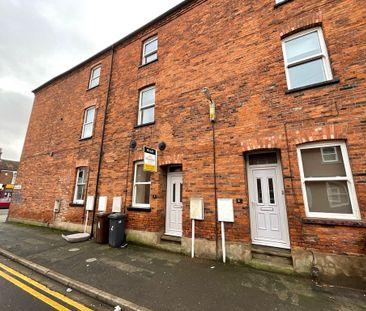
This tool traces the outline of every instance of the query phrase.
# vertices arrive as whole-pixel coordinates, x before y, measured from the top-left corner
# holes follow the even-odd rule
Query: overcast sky
[[[178,0],[135,0],[131,1],[119,0],[0,0],[0,146],[3,150],[2,158],[18,160],[20,157],[34,97],[31,91],[40,85],[84,60],[90,56],[107,47],[182,1]]]

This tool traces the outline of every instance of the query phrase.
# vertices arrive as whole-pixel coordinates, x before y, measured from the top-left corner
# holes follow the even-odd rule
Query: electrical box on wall
[[[61,200],[55,200],[54,207],[53,211],[55,212],[53,213],[59,213],[60,211],[61,204]]]
[[[218,220],[221,222],[234,222],[234,214],[233,203],[233,199],[220,198],[217,200],[218,210]]]
[[[190,218],[196,220],[203,220],[204,218],[204,202],[203,198],[196,198],[192,197],[191,199],[190,197]]]
[[[86,209],[88,211],[93,211],[94,207],[94,198],[95,200],[94,196],[87,196]]]
[[[122,197],[120,196],[116,196],[114,197],[113,198],[112,212],[114,213],[119,213],[121,212],[122,202]]]
[[[100,196],[99,198],[98,211],[101,212],[106,212],[107,208],[107,196]]]

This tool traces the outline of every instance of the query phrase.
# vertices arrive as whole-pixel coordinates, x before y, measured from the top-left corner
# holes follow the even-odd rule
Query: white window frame
[[[75,185],[73,203],[76,204],[84,204],[85,199],[78,200],[77,198],[77,194],[78,186],[84,186],[83,194],[83,198],[85,198],[86,194],[85,192],[86,188],[87,180],[88,168],[86,167],[78,167],[77,170]],[[79,173],[82,169],[84,172],[84,182],[82,183],[78,183],[78,179]]]
[[[307,217],[320,218],[348,220],[360,220],[360,213],[354,183],[353,177],[350,164],[346,145],[344,141],[327,141],[329,142],[316,143],[312,143],[301,145],[297,147],[297,153],[300,172],[301,182],[302,191],[304,200],[305,212]],[[312,198],[308,198],[306,188],[305,182],[309,181],[346,181],[347,183],[348,191],[352,209],[352,214],[331,213],[315,212],[310,212],[309,205],[308,201]],[[301,150],[308,149],[321,148],[323,147],[340,147],[343,159],[344,169],[345,167],[346,176],[320,177],[305,177],[304,174],[303,163],[302,161]]]
[[[324,38],[323,32],[321,27],[312,28],[304,31],[299,32],[286,38],[282,40],[282,47],[284,59],[286,77],[288,89],[292,89],[289,72],[289,68],[316,60],[321,59],[323,62],[325,73],[326,78],[325,82],[333,79],[333,75],[332,72],[328,53]],[[309,34],[315,32],[319,35],[318,36],[321,49],[321,53],[319,53],[310,57],[306,57],[302,59],[296,61],[290,62],[287,61],[286,43],[292,40]],[[300,86],[300,87],[305,87],[309,85]]]
[[[143,165],[143,161],[139,161],[134,163],[134,175],[133,194],[133,201],[132,206],[138,208],[150,208],[150,197],[149,200],[149,204],[146,204],[136,203],[136,185],[150,185],[150,192],[151,190],[151,176],[150,178],[150,182],[138,182],[136,181],[137,173],[137,167],[140,165],[144,166]]]
[[[16,181],[17,173],[17,171],[13,171],[12,173],[13,173],[11,184],[15,185]]]
[[[99,86],[101,73],[101,65],[98,65],[96,66],[91,69],[89,83],[88,87],[89,89]],[[94,77],[93,76],[94,72],[98,69],[100,69],[100,72],[98,76]],[[92,84],[95,80],[99,80],[98,81],[96,85],[92,85]]]
[[[95,118],[96,108],[95,106],[91,106],[84,110],[83,126],[82,127],[81,139],[85,139],[89,138],[93,136],[94,128],[94,122]],[[92,124],[92,130],[90,136],[85,136],[84,134],[86,125],[90,125],[88,124]],[[87,121],[87,113],[92,110],[94,110],[94,117],[92,121],[88,122]]]
[[[322,160],[323,163],[334,163],[339,161],[338,155],[336,147],[327,147],[329,148],[333,148],[334,152],[335,153],[331,153],[335,155],[335,159],[333,160],[329,160],[325,159],[325,156],[329,155],[325,153],[324,152],[324,147],[323,147],[319,150],[321,150]]]
[[[138,121],[138,125],[150,124],[151,123],[155,121],[155,102],[147,106],[142,107],[142,94],[147,91],[154,89],[155,95],[156,97],[156,89],[155,85],[153,85],[140,90],[139,95],[139,102]],[[142,123],[142,111],[152,107],[154,107],[154,120],[151,122],[146,123]]]
[[[154,55],[155,53],[158,58],[157,52],[158,54],[158,38],[159,37],[155,36],[148,39],[143,42],[142,61],[142,65],[148,64],[149,63],[154,61],[156,60],[154,60],[147,62],[147,59],[148,57]],[[154,41],[157,41],[157,45],[156,50],[151,51],[150,53],[146,53],[146,46],[152,42]]]

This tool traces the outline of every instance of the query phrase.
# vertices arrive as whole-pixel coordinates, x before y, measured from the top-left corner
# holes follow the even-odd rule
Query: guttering
[[[96,204],[98,196],[99,187],[99,183],[101,167],[103,153],[104,141],[106,122],[107,115],[109,104],[109,99],[111,84],[113,67],[115,50],[115,46],[112,46],[112,51],[110,67],[109,74],[108,86],[107,90],[106,99],[105,109],[104,113],[102,129],[101,140],[99,152],[98,166],[97,171],[96,181],[95,196],[92,219],[91,229],[91,233],[90,238],[92,238],[94,234],[94,230],[93,229],[95,221],[96,208]]]
[[[175,6],[161,15],[146,24],[129,34],[103,50],[90,57],[82,62],[50,80],[36,88],[31,92],[36,93],[41,89],[49,85],[53,82],[63,77],[73,71],[81,67],[89,62],[94,59],[113,49],[117,46],[122,44],[131,39],[140,33],[169,16],[182,9],[186,6],[190,4],[195,2],[199,2],[199,0],[184,0],[184,1]]]

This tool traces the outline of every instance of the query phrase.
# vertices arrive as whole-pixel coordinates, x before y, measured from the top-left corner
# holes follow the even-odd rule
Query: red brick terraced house
[[[10,185],[14,185],[16,180],[18,165],[19,167],[19,162],[17,161],[7,160],[2,158],[2,148],[0,148],[0,189],[2,187],[1,186]]]
[[[354,0],[276,0],[255,1],[223,0],[187,0],[106,49],[34,90],[35,100],[19,168],[17,182],[22,188],[16,191],[10,209],[9,220],[76,230],[80,230],[84,219],[86,196],[95,196],[96,207],[100,196],[107,197],[107,209],[112,210],[113,197],[121,198],[122,211],[127,213],[128,240],[189,254],[191,250],[190,199],[198,197],[204,200],[204,220],[196,222],[196,256],[211,258],[222,257],[220,225],[217,220],[217,198],[231,198],[234,206],[234,223],[226,223],[227,258],[258,266],[268,265],[268,258],[281,258],[281,265],[298,273],[308,274],[319,270],[320,275],[332,277],[347,275],[366,282],[366,7],[364,1]],[[153,173],[143,172],[143,146],[158,149],[158,170]],[[209,100],[216,103],[216,121],[210,123]],[[60,212],[54,212],[55,201],[60,202]]]

